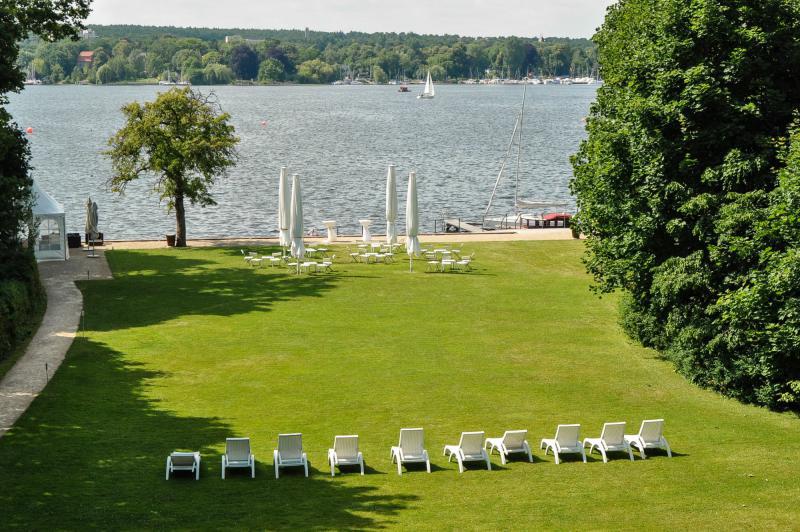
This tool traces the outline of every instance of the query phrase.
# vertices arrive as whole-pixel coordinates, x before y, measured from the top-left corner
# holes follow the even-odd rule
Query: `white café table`
[[[371,234],[369,228],[373,220],[366,219],[362,219],[357,221],[362,225],[362,241],[365,243],[371,243]]]

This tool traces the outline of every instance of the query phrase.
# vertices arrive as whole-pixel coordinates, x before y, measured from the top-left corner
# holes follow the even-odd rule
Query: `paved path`
[[[428,243],[433,242],[449,243],[487,242],[527,241],[536,240],[573,240],[570,228],[548,228],[546,229],[528,229],[501,231],[493,231],[470,233],[454,233],[420,234],[420,241]],[[187,244],[192,247],[223,247],[277,245],[277,237],[249,237],[243,238],[208,239],[190,239]],[[106,247],[110,249],[143,249],[166,248],[165,240],[152,241],[113,241],[105,240]],[[338,235],[337,244],[344,244],[360,242],[362,237],[351,235]],[[307,243],[324,241],[325,236],[307,237],[303,238]],[[385,237],[381,235],[373,234],[373,238],[380,239]],[[401,243],[405,242],[405,237],[398,238]]]
[[[73,281],[81,279],[111,279],[112,275],[102,251],[96,253],[100,256],[94,259],[86,257],[86,252],[74,249],[70,261],[40,263],[39,268],[42,282],[47,294],[47,307],[42,323],[24,354],[0,382],[0,438],[8,431],[47,384],[48,376],[51,378],[62,362],[77,332],[83,306],[82,295]]]

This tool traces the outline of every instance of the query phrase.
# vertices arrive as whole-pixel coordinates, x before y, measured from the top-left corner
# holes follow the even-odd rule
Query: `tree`
[[[168,212],[174,210],[176,218],[176,246],[186,246],[185,201],[203,206],[216,205],[210,190],[218,176],[223,175],[236,161],[235,147],[239,140],[235,135],[227,113],[222,113],[215,101],[187,87],[173,89],[159,95],[154,102],[147,102],[143,105],[133,102],[121,108],[127,122],[109,141],[110,148],[105,154],[110,158],[115,175],[108,181],[112,191],[123,194],[128,183],[144,175],[154,175],[156,179],[154,188],[167,203]]]
[[[575,177],[571,185],[579,207],[577,224],[587,237],[586,264],[600,292],[626,291],[622,325],[634,339],[662,351],[690,380],[738,399],[778,408],[800,407],[797,307],[796,240],[794,207],[786,207],[795,193],[796,157],[782,158],[792,121],[800,106],[800,12],[794,0],[628,0],[612,6],[596,38],[604,82],[587,122],[588,138],[573,159]]]
[[[237,79],[248,80],[257,79],[259,65],[258,56],[252,48],[245,44],[241,44],[233,48],[230,55],[229,65]]]
[[[336,69],[331,65],[319,59],[316,59],[304,62],[299,65],[297,73],[299,80],[304,83],[323,83],[330,82],[336,74]]]
[[[4,107],[8,102],[7,92],[20,90],[23,86],[24,75],[18,64],[19,46],[32,32],[50,41],[75,35],[81,27],[81,20],[89,14],[89,0],[70,0],[48,1],[20,0],[0,3],[0,358],[7,356],[17,345],[37,311],[45,302],[32,252],[35,233],[31,210],[32,206],[29,147],[24,135]]]
[[[375,65],[372,70],[372,78],[375,83],[382,84],[388,82],[388,77],[385,71],[379,65]]]
[[[258,80],[262,82],[273,82],[282,80],[284,76],[284,67],[282,63],[276,59],[268,58],[261,62],[259,67]]]
[[[232,71],[228,66],[217,63],[209,63],[202,71],[205,82],[211,85],[220,84],[227,84],[233,81],[234,76]]]

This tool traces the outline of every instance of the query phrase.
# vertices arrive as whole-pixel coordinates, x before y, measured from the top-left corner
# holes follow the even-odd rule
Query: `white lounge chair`
[[[586,461],[586,457],[583,444],[580,440],[580,424],[567,424],[565,425],[558,425],[555,438],[551,439],[541,439],[540,448],[545,448],[545,454],[552,450],[554,455],[556,464],[560,464],[560,455],[565,454],[581,454],[584,464]]]
[[[331,476],[335,476],[335,467],[343,465],[360,465],[361,475],[364,475],[364,465],[363,456],[358,447],[358,435],[348,435],[346,436],[335,436],[334,444],[333,448],[328,450],[328,460],[331,470]]]
[[[604,464],[608,462],[607,453],[615,451],[627,452],[631,461],[635,460],[629,443],[625,439],[624,434],[626,422],[616,422],[614,423],[605,423],[602,430],[600,438],[586,438],[583,443],[584,447],[589,447],[590,456],[595,449],[599,450],[602,456]]]
[[[251,478],[255,478],[255,463],[254,456],[251,451],[249,438],[226,438],[226,451],[222,458],[221,478],[225,480],[226,468],[250,468],[251,472]]]
[[[514,453],[523,453],[527,454],[529,461],[533,462],[531,449],[526,439],[528,430],[513,430],[511,431],[506,431],[502,437],[498,438],[487,438],[484,443],[484,447],[489,447],[489,452],[490,456],[496,449],[500,455],[502,464],[506,464],[508,455]]]
[[[448,463],[455,456],[457,460],[459,468],[459,472],[463,474],[464,466],[464,462],[473,461],[485,461],[487,468],[491,472],[491,464],[489,456],[484,447],[485,432],[480,431],[478,432],[462,432],[460,440],[458,445],[445,445],[443,454],[448,456]]]
[[[169,480],[170,474],[175,471],[190,471],[195,473],[195,480],[199,480],[200,472],[200,452],[173,452],[168,457],[166,463],[166,480]]]
[[[424,447],[424,432],[422,428],[406,428],[400,430],[400,437],[398,446],[392,446],[391,453],[392,463],[397,462],[398,475],[402,475],[402,463],[425,463],[427,468],[427,473],[431,472],[428,454]]]
[[[285,467],[295,467],[304,466],[305,476],[308,477],[308,465],[307,456],[302,447],[302,433],[291,433],[289,434],[279,434],[278,439],[278,449],[274,450],[274,459],[275,477],[279,479],[279,469]]]
[[[655,419],[653,420],[644,420],[641,425],[639,433],[635,435],[625,435],[624,439],[630,446],[635,447],[639,450],[642,459],[646,459],[645,449],[662,449],[666,450],[668,456],[672,458],[671,449],[667,441],[663,436],[664,419]]]

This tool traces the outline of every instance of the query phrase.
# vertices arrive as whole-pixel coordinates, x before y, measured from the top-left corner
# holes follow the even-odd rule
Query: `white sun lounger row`
[[[606,423],[599,438],[580,439],[580,424],[559,425],[554,438],[541,440],[540,447],[548,454],[552,451],[557,465],[564,454],[580,454],[585,464],[587,446],[590,454],[596,450],[602,455],[604,463],[608,461],[607,453],[617,451],[626,452],[633,462],[633,447],[638,450],[642,459],[646,458],[645,449],[664,449],[671,458],[671,449],[663,434],[664,419],[644,420],[637,435],[624,435],[626,422]],[[495,451],[499,454],[502,463],[506,464],[509,455],[519,453],[526,455],[529,461],[533,461],[532,451],[527,439],[528,430],[511,430],[496,438],[486,438],[483,431],[463,432],[458,444],[444,445],[443,454],[448,457],[448,462],[455,458],[458,464],[459,472],[463,474],[465,462],[484,462],[488,470],[492,469],[490,457]],[[424,430],[420,428],[405,428],[400,430],[399,444],[390,448],[391,463],[396,463],[398,475],[402,475],[402,466],[411,463],[425,463],[427,473],[431,472],[429,455],[424,443]],[[273,459],[276,480],[280,475],[280,469],[288,467],[303,467],[306,478],[309,474],[307,455],[303,450],[301,432],[278,435],[278,448],[274,450]],[[330,467],[331,476],[335,476],[335,468],[345,465],[360,466],[360,474],[364,476],[364,458],[359,448],[357,435],[335,436],[333,447],[328,450],[327,460]],[[251,477],[255,478],[255,457],[251,452],[249,438],[226,438],[226,451],[222,458],[222,479],[229,468],[250,468]],[[199,480],[200,462],[200,452],[174,452],[167,458],[166,479],[175,471],[191,471]]]

